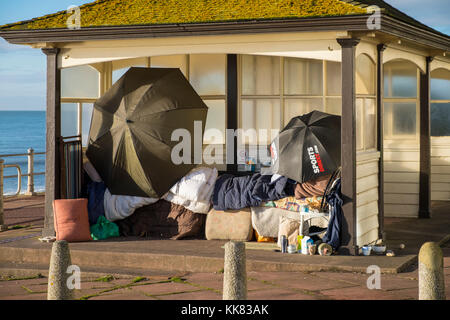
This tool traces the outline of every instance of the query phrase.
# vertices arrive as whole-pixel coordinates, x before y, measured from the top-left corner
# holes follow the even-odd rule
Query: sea
[[[46,134],[46,126],[45,111],[0,111],[0,159],[5,160],[5,164],[15,164],[19,165],[23,174],[28,173],[28,163],[27,156],[15,157],[2,157],[2,155],[11,154],[26,154],[28,149],[33,148],[35,153],[41,152],[45,152]],[[4,179],[4,195],[11,195],[16,193],[18,185],[17,176],[13,178]],[[34,172],[45,172],[45,155],[35,155],[34,162]],[[34,179],[35,192],[41,192],[45,191],[45,175],[37,175]],[[5,168],[4,172],[4,176],[17,175],[17,168]],[[24,194],[27,190],[27,177],[23,177],[20,193]]]

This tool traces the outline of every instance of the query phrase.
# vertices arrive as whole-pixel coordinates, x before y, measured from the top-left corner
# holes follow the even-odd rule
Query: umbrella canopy
[[[332,174],[340,165],[341,149],[340,139],[341,135],[341,118],[342,117],[317,111],[312,112],[291,119],[287,126],[280,132],[278,136],[271,144],[272,169],[272,173],[282,175],[301,183],[315,179],[321,176]]]
[[[186,129],[191,135],[191,142],[194,138],[194,121],[201,121],[203,133],[207,114],[208,108],[183,75],[179,69],[167,68],[130,68],[94,105],[89,137],[89,142],[86,154],[102,178],[112,194],[159,198],[165,194],[175,183],[195,167],[193,159],[194,151],[193,145],[191,151],[191,164],[174,164],[171,158],[172,148],[180,142],[171,140],[172,132],[177,129]]]

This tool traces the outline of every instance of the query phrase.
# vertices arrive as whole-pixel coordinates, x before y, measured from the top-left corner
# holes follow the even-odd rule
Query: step
[[[224,258],[224,241],[190,240],[127,240],[115,239],[108,241],[101,241],[70,244],[72,263],[78,265],[82,270],[95,268],[123,270],[135,270],[139,273],[149,270],[161,270],[169,272],[217,272],[223,270]],[[366,273],[368,266],[375,265],[380,267],[382,273],[399,273],[416,261],[417,255],[409,255],[392,257],[380,256],[335,256],[327,257],[296,254],[283,254],[279,252],[275,252],[263,244],[253,243],[246,249],[247,265],[247,271],[286,271],[290,272],[335,271],[357,272]],[[28,238],[0,245],[0,267],[5,263],[9,263],[48,266],[50,259],[52,244],[42,243],[33,238]]]

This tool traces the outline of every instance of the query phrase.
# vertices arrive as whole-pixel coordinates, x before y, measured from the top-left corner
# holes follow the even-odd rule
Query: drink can
[[[281,238],[281,251],[282,253],[286,253],[287,251],[288,244],[288,240],[286,236],[284,235],[282,235]]]

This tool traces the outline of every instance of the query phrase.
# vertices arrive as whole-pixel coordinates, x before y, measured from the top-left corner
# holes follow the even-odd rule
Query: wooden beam
[[[60,198],[60,187],[59,140],[61,132],[61,106],[60,102],[61,74],[57,64],[58,55],[60,50],[57,48],[45,48],[41,50],[47,55],[47,97],[46,120],[46,165],[45,208],[45,214],[44,227],[42,233],[43,236],[55,236],[53,209],[53,200]]]
[[[344,202],[342,209],[343,213],[341,236],[341,246],[339,250],[340,254],[358,255],[356,227],[356,143],[356,96],[355,81],[356,71],[355,54],[359,39],[336,39],[342,48],[342,107],[341,130],[341,165],[342,169],[341,174],[341,191]]]
[[[226,102],[227,106],[226,111],[226,119],[227,129],[232,129],[235,131],[238,127],[238,73],[237,54],[227,54],[227,85]],[[237,160],[237,139],[235,134],[232,138],[227,135],[226,148],[227,172],[232,173],[237,173],[238,169]],[[233,153],[231,156],[231,152]]]
[[[425,73],[421,73],[420,78],[420,167],[419,190],[419,212],[418,214],[419,218],[431,218],[431,132],[430,109],[430,64],[433,59],[430,57],[426,57],[426,68]]]
[[[383,53],[387,46],[384,44],[378,44],[377,47],[377,148],[380,153],[379,165],[378,188],[378,209],[379,231],[379,239],[385,239],[384,230],[384,143],[383,145],[384,137],[384,124],[383,120],[384,112],[384,76],[383,57]]]

